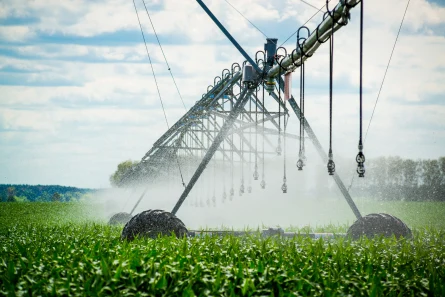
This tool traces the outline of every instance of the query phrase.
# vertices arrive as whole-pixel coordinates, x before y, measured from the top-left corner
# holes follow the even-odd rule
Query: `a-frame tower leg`
[[[343,195],[345,199],[354,213],[357,219],[359,219],[362,217],[356,205],[352,199],[349,193],[337,172],[334,172],[333,177],[336,183]],[[324,163],[328,163],[328,157],[325,151],[322,147],[321,144],[304,116],[304,124],[305,130],[312,142]],[[300,113],[300,109],[293,97],[292,97],[288,101],[295,113],[299,120],[301,122]]]
[[[195,184],[203,172],[217,150],[220,145],[224,140],[228,132],[232,127],[240,112],[243,110],[244,106],[248,101],[253,90],[246,87],[242,92],[229,115],[228,119],[226,120],[218,134],[214,140],[212,144],[206,153],[203,159],[193,175],[190,180],[183,192],[178,201],[171,212],[172,214],[176,214],[182,204],[185,200]]]

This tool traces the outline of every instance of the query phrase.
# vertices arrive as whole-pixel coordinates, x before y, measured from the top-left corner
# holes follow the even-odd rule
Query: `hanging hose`
[[[361,1],[360,20],[360,92],[360,121],[359,142],[358,146],[359,152],[356,157],[356,161],[358,164],[357,168],[357,172],[359,177],[364,177],[365,171],[364,163],[365,161],[365,157],[363,153],[362,130],[362,88],[363,66],[363,0]]]
[[[299,159],[297,163],[298,170],[302,170],[306,164],[305,143],[305,65],[303,62],[303,57],[308,58],[312,56],[304,52],[304,45],[307,39],[308,38],[300,37],[300,30],[305,29],[307,32],[307,36],[310,37],[310,30],[305,26],[303,26],[298,29],[297,34],[297,46],[301,54],[300,59],[300,144]],[[292,55],[292,60],[295,65],[295,62]]]
[[[212,198],[213,206],[216,207],[216,192],[215,194],[216,188],[216,159],[214,156],[213,161],[213,194]],[[213,139],[216,139],[216,127],[217,123],[216,116],[215,114],[213,117],[214,120],[213,125],[214,134],[213,135]]]
[[[249,175],[247,191],[249,193],[251,193],[252,189],[251,184],[252,179],[251,170],[251,163],[252,151],[251,140],[251,136],[252,130],[250,125],[249,128],[249,160],[248,165],[249,163],[248,170],[248,177]],[[249,122],[252,117],[251,118],[252,108],[252,98],[250,98],[249,103]]]
[[[222,172],[223,178],[223,191],[222,202],[224,203],[226,200],[227,199],[226,188],[225,163],[225,141],[223,141],[223,162],[222,166],[223,168]],[[222,106],[223,112],[225,112],[225,103],[224,98],[223,96],[222,103],[223,103]],[[223,118],[223,127],[225,123],[225,118]]]
[[[256,102],[255,107],[255,161],[254,172],[253,174],[254,180],[258,180],[259,176],[258,171],[258,101],[257,103],[258,97],[258,88],[257,86],[255,93],[255,98]]]
[[[259,176],[258,169],[258,103],[259,105],[258,98],[258,91],[260,87],[260,85],[259,84],[255,90],[255,160],[254,175],[253,173],[254,180],[258,180]],[[261,63],[263,67],[264,70],[265,68],[265,53],[262,51],[258,51],[255,55],[255,62],[259,65],[261,60]],[[263,55],[263,59],[258,59],[258,54],[260,53],[264,54]]]
[[[244,151],[243,132],[245,130],[241,129],[240,132],[239,136],[240,140],[240,148],[241,152],[240,154],[241,172],[241,182],[239,191],[239,195],[242,196],[242,193],[243,195],[245,189],[244,184]],[[240,118],[242,122],[244,119],[244,114],[243,111],[240,115]],[[240,126],[242,129],[242,124]]]
[[[302,68],[303,73],[302,78],[302,123],[302,156],[303,166],[307,165],[306,164],[305,144],[305,66],[303,63]]]
[[[300,133],[299,146],[300,144],[299,151],[299,159],[297,163],[298,170],[303,170],[304,160],[303,162],[304,154],[303,142],[304,140],[304,125],[303,127],[304,121],[304,115],[303,111],[304,107],[303,102],[304,91],[303,93],[304,85],[304,71],[303,54],[301,54],[300,76]]]
[[[202,207],[204,206],[203,201],[204,192],[205,178],[205,174],[203,174],[201,181],[199,185],[199,206]],[[201,161],[204,157],[204,152],[205,148],[204,139],[204,123],[205,122],[201,121],[201,142],[203,146],[203,148],[201,151]]]
[[[264,147],[265,137],[264,132],[265,132],[264,128],[265,118],[265,114],[264,95],[264,84],[263,82],[262,99],[262,106],[263,110],[262,115],[262,180],[260,184],[261,188],[264,189],[265,189],[266,184],[265,179],[265,145]]]
[[[278,114],[278,122],[279,127],[278,132],[278,145],[276,151],[277,155],[280,156],[281,154],[282,149],[281,148],[281,88],[278,87],[278,107],[279,105]],[[281,67],[279,70],[279,76],[278,74],[279,80],[281,77]]]
[[[332,143],[332,107],[333,85],[333,66],[334,44],[334,33],[331,34],[329,46],[330,48],[330,91],[329,96],[330,116],[329,114],[330,120],[330,134],[328,160],[327,167],[329,175],[334,175],[335,169],[335,164],[333,160]],[[334,21],[332,25],[332,30],[334,30]]]
[[[209,133],[207,137],[207,147],[210,147],[209,142],[210,144],[210,137],[211,133],[209,132],[210,124],[210,116],[207,112],[206,117],[207,115],[207,132]],[[207,207],[210,207],[209,186],[208,187],[209,181],[208,183],[204,183],[204,185],[208,185],[206,187],[206,197],[207,197],[206,201]],[[210,175],[209,177],[208,175],[209,180],[211,179]]]
[[[234,195],[234,178],[233,173],[234,169],[233,152],[234,147],[233,136],[233,131],[231,134],[231,142],[232,146],[231,151],[231,183],[230,196],[230,200],[232,200]],[[231,96],[231,100],[230,109],[232,113],[233,107],[233,95]],[[232,76],[233,74],[233,69],[232,71]],[[233,94],[233,92],[231,93]]]
[[[288,120],[288,116],[285,115],[284,118],[284,133],[283,140],[284,144],[283,151],[284,174],[283,177],[283,184],[281,188],[283,192],[283,193],[287,193],[287,186],[286,167],[286,131]],[[286,109],[286,99],[284,102],[284,106]]]
[[[278,97],[279,95],[278,102],[279,107],[278,112],[278,131],[278,145],[276,151],[277,155],[280,156],[282,151],[281,144],[281,89],[282,88],[278,87]],[[287,70],[281,66],[281,62],[280,58],[283,59],[287,56],[287,52],[285,48],[279,47],[276,51],[275,57],[276,63],[280,66],[278,72],[278,77],[279,81],[281,78],[281,74],[282,68],[285,72]],[[284,50],[286,54],[282,55],[279,55],[278,52],[280,49]]]

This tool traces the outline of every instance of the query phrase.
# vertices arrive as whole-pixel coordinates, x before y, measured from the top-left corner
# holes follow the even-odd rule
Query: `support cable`
[[[171,70],[171,68],[167,60],[166,56],[164,52],[157,34],[153,23],[149,13],[146,5],[145,0],[142,0],[143,3],[148,17],[152,27],[154,33],[157,40],[162,53],[167,66],[175,86],[180,98],[184,108],[187,112],[187,109],[180,92]]]
[[[135,0],[133,0],[133,2],[138,21],[143,39],[147,54],[151,68],[154,79],[156,86],[159,98],[163,112],[167,127],[168,127],[169,130],[170,128],[166,114],[159,88],[154,70],[154,69],[148,49],[145,37],[138,13],[137,12],[136,3],[135,5]],[[182,172],[180,164],[176,154],[175,153],[177,163],[181,178],[182,184],[184,187],[186,186],[184,181]]]
[[[302,2],[308,5],[309,6],[310,6],[315,9],[318,10],[317,13],[320,12],[324,12],[320,10],[324,7],[321,7],[320,9],[315,6],[314,5],[310,3],[305,1],[306,0],[299,0]]]
[[[322,10],[326,5],[326,4],[324,5],[318,9],[318,11],[311,16],[301,27],[305,26],[306,24],[320,12],[322,12]],[[280,46],[281,47],[283,45],[298,32],[299,29],[298,29],[290,35]],[[330,1],[331,0],[327,1],[330,2]]]
[[[268,38],[268,36],[254,24],[246,17],[237,9],[228,1],[227,0],[223,0],[228,4],[239,14],[246,20],[256,29],[263,35],[267,38]]]
[[[392,58],[398,39],[404,20],[410,1],[411,0],[408,0],[402,20],[397,34],[395,42],[393,46],[389,60],[385,71],[384,75],[378,94],[373,110],[366,132],[365,137],[365,141],[368,134],[368,133],[373,117],[381,92],[386,76]]]
[[[411,0],[408,0],[399,28],[390,56],[385,71],[379,90],[370,119],[365,135],[363,143],[366,142],[367,137],[371,124],[374,115],[380,96],[385,80],[388,71],[392,58],[398,39],[399,36],[403,25],[406,14],[410,1]],[[350,184],[348,188],[348,192],[349,192],[353,184],[355,178],[355,174],[353,174]]]

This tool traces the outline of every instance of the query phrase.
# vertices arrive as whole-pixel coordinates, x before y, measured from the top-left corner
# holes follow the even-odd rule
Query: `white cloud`
[[[31,182],[72,184],[94,187],[106,185],[108,176],[121,160],[140,159],[166,128],[156,88],[143,44],[112,46],[44,43],[13,45],[7,43],[28,40],[42,34],[71,34],[76,36],[91,37],[120,30],[139,30],[132,3],[124,0],[102,2],[16,1],[9,5],[3,4],[0,16],[38,17],[41,21],[23,26],[0,26],[0,74],[18,85],[0,85],[0,131],[1,152],[11,157],[0,162],[13,172],[4,182]],[[400,155],[415,158],[431,158],[443,155],[445,106],[430,98],[445,95],[445,37],[437,33],[437,26],[445,26],[444,8],[425,1],[415,1],[410,5],[373,120],[365,151],[371,156]],[[189,109],[223,69],[243,60],[241,56],[194,1],[146,1],[179,89]],[[356,153],[358,129],[358,8],[352,11],[351,24],[337,32],[335,39],[334,142],[337,153],[348,156]],[[366,2],[364,69],[365,102],[364,119],[367,126],[404,10],[407,1],[381,1]],[[290,34],[317,11],[298,0],[272,1],[247,1],[230,2],[270,37]],[[307,117],[323,144],[328,142],[328,49],[326,43],[307,63]],[[235,11],[223,1],[204,1],[214,13],[251,55],[263,47],[264,37]],[[149,38],[148,45],[169,121],[171,126],[184,112],[155,38]],[[146,33],[153,32],[142,5],[138,1],[138,10]],[[29,86],[33,82],[59,82],[61,86]],[[21,159],[29,159],[34,169],[27,169],[26,164],[14,166]],[[292,115],[288,129],[297,131],[296,117]],[[298,72],[294,76],[294,94],[298,95]],[[312,30],[321,18],[319,13],[309,25]],[[311,4],[320,8],[325,1],[313,0]],[[17,171],[30,171],[22,181]],[[181,37],[180,44],[170,39],[170,35]],[[63,167],[70,167],[70,174],[60,174]],[[289,53],[295,37],[288,42]],[[12,67],[16,72],[1,72]],[[16,52],[2,55],[3,51]]]
[[[29,27],[25,26],[8,26],[6,27],[0,27],[0,40],[2,40],[10,42],[19,42],[30,38],[34,36],[34,33]]]

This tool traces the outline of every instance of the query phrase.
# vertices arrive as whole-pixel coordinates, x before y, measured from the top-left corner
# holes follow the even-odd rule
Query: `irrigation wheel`
[[[401,237],[408,238],[412,238],[412,233],[408,226],[399,219],[395,217],[388,214],[380,213],[372,213],[361,218],[354,222],[348,230],[347,232],[347,236],[355,240],[362,236],[366,236],[370,238],[377,236],[382,236],[389,237],[394,236],[398,239]]]
[[[172,231],[177,237],[181,237],[187,235],[188,231],[183,222],[174,215],[169,212],[161,210],[148,210],[140,213],[133,217],[125,226],[122,232],[121,239],[132,240],[137,236],[149,237],[154,239],[158,237],[158,235],[171,235]]]
[[[110,219],[108,223],[110,225],[126,224],[132,217],[132,215],[128,213],[124,212],[121,212],[114,214]]]

